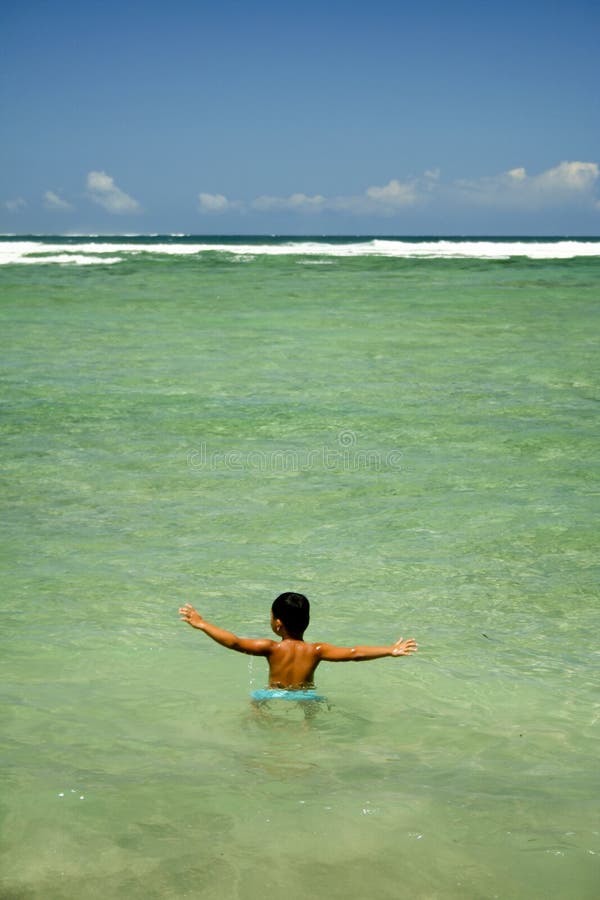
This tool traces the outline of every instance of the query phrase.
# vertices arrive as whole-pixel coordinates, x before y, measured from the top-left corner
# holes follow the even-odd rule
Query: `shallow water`
[[[26,898],[278,897],[596,898],[600,881],[598,742],[598,368],[597,343],[600,258],[419,259],[351,254],[123,253],[115,243],[103,264],[16,263],[2,266],[4,578],[2,649],[3,780],[0,896]],[[247,694],[265,683],[264,662],[230,653],[179,623],[176,608],[189,599],[208,618],[244,635],[267,636],[269,603],[284,589],[304,591],[313,602],[309,639],[384,644],[402,635],[419,639],[418,656],[357,666],[321,665],[316,684],[330,701],[311,721],[290,704],[272,705],[265,717],[252,714]]]

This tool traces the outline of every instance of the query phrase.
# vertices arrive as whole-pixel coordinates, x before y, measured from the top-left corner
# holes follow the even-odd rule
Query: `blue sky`
[[[0,16],[3,50],[0,66],[0,232],[375,234],[600,234],[600,5],[596,2],[436,2],[277,2],[112,2],[33,2],[4,5]]]

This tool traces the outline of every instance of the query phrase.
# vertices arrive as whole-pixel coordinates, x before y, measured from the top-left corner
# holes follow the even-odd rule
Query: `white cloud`
[[[586,193],[593,188],[599,173],[598,164],[586,162],[562,162],[557,166],[531,179],[537,190],[553,192],[557,191],[581,192]]]
[[[201,192],[198,197],[200,211],[210,213],[222,213],[238,205],[239,204],[232,204],[223,194],[213,194]]]
[[[18,198],[11,199],[4,202],[3,205],[8,211],[13,212],[18,212],[23,209],[27,207],[27,201],[21,197],[16,197]]]
[[[300,192],[295,192],[286,196],[260,195],[247,203],[229,199],[223,194],[199,193],[199,209],[205,213],[218,213],[234,211],[285,212],[312,214],[335,212],[353,215],[392,216],[418,208],[488,207],[500,210],[535,210],[576,206],[600,209],[596,188],[600,172],[598,164],[590,162],[571,161],[561,163],[536,175],[529,175],[524,167],[515,167],[501,174],[443,183],[439,168],[428,169],[422,175],[401,180],[394,177],[384,185],[371,185],[359,194],[328,197],[320,194],[310,195]]]
[[[537,209],[548,207],[583,205],[597,206],[595,187],[599,172],[598,164],[589,162],[565,161],[555,167],[532,176],[528,175],[525,168],[515,168],[496,176],[491,176],[473,180],[465,179],[457,181],[447,191],[457,199],[478,205],[495,206],[502,208]]]
[[[426,172],[423,176],[402,182],[397,179],[392,179],[386,184],[382,186],[374,185],[367,188],[362,195],[338,196],[327,203],[328,208],[358,215],[364,214],[390,216],[400,211],[417,206],[422,203],[428,202],[431,187],[439,175],[439,170],[434,172]]]
[[[44,195],[44,206],[48,209],[59,211],[70,211],[74,208],[70,203],[62,199],[59,195],[52,191],[46,191]]]
[[[252,201],[252,208],[261,211],[293,211],[307,213],[318,213],[324,211],[348,212],[352,214],[361,214],[366,213],[388,215],[392,214],[400,209],[416,205],[429,189],[429,180],[438,177],[438,173],[428,172],[423,179],[416,179],[403,183],[394,178],[385,186],[370,186],[363,194],[357,195],[340,196],[328,198],[320,194],[310,196],[303,193],[297,192],[285,197],[262,195]]]
[[[300,192],[289,195],[288,202],[289,208],[301,211],[315,211],[321,209],[326,202],[324,197],[320,195],[309,196]]]
[[[253,208],[263,211],[278,210],[293,210],[301,212],[315,212],[319,211],[325,207],[327,202],[323,196],[319,195],[309,196],[304,193],[298,192],[285,197],[280,197],[264,195],[257,198],[252,202]]]
[[[374,186],[367,188],[365,193],[368,198],[383,207],[390,207],[393,209],[414,205],[418,199],[418,194],[416,182],[401,183],[396,179],[391,179],[388,184],[382,187]]]
[[[133,198],[124,192],[114,183],[114,179],[104,172],[96,171],[90,171],[87,177],[87,188],[90,199],[111,213],[118,214],[136,213],[142,211],[139,203]]]

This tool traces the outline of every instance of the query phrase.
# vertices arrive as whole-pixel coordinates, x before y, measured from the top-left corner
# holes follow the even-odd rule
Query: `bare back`
[[[315,670],[321,659],[319,652],[319,645],[301,640],[287,638],[277,642],[271,642],[270,651],[267,655],[269,667],[269,687],[287,689],[304,689],[313,687],[313,678]]]

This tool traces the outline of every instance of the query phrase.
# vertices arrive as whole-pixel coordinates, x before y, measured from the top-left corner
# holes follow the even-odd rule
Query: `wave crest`
[[[139,236],[132,243],[122,238],[34,238],[23,240],[8,238],[0,240],[0,264],[55,264],[68,265],[115,264],[141,254],[148,256],[199,256],[206,253],[225,254],[237,259],[261,256],[360,257],[505,260],[514,257],[524,257],[532,259],[565,259],[600,256],[600,240],[593,238],[587,239],[453,239],[449,238],[409,239],[402,238],[308,239],[205,239],[180,236],[165,238]]]

